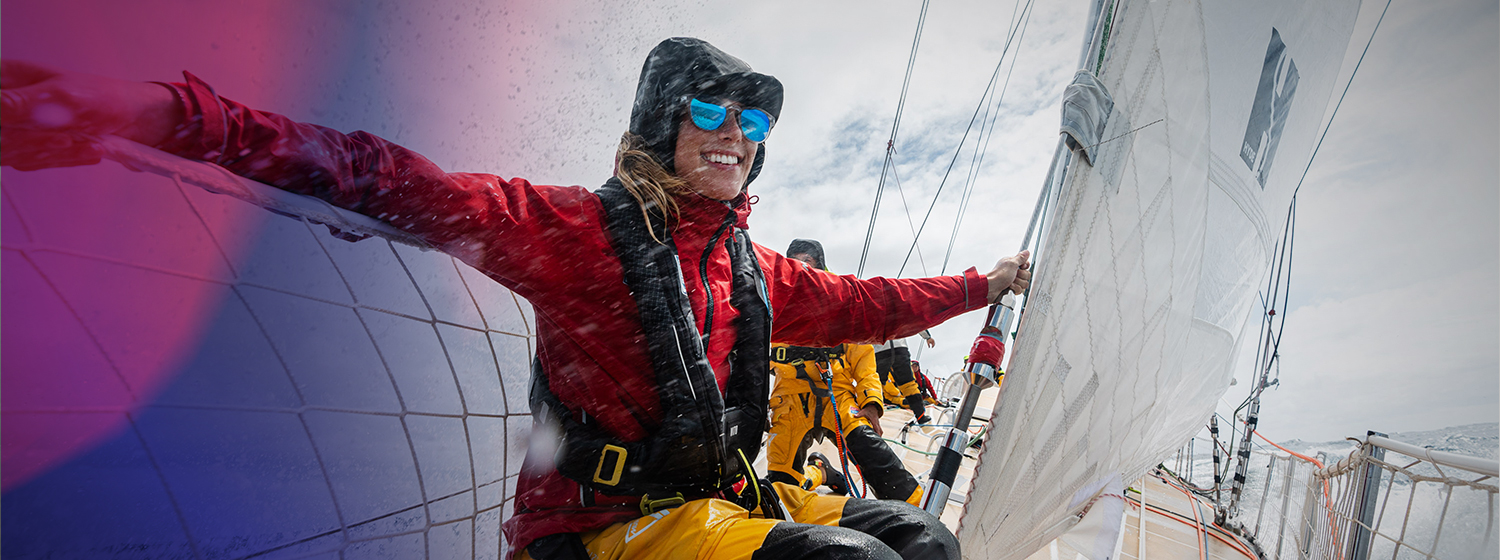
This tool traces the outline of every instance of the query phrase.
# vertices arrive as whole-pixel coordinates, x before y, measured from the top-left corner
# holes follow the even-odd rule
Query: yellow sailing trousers
[[[766,445],[768,478],[774,481],[800,484],[807,480],[803,467],[810,448],[818,438],[833,439],[837,446],[842,435],[842,447],[847,453],[851,469],[858,469],[878,498],[902,500],[917,506],[920,502],[922,492],[915,479],[881,438],[875,434],[864,417],[852,416],[857,409],[851,402],[853,396],[846,394],[840,397],[837,410],[825,397],[821,407],[816,404],[820,397],[811,391],[772,396],[770,404],[772,416],[770,437]],[[839,456],[830,456],[831,468],[843,467]],[[843,428],[843,434],[835,434],[836,425]],[[816,418],[820,407],[823,417]]]
[[[694,500],[681,506],[579,535],[591,560],[757,560],[811,558],[848,558],[893,559],[907,557],[958,559],[958,545],[951,533],[929,514],[904,503],[823,495],[783,483],[772,483],[790,519],[786,521],[757,517],[731,502],[715,499]],[[534,560],[529,552],[522,550],[514,557],[521,560]]]

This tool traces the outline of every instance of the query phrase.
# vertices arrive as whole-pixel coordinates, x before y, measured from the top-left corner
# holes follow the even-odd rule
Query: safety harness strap
[[[821,423],[827,403],[832,397],[831,386],[824,388],[820,388],[808,374],[805,370],[805,363],[800,363],[795,366],[798,373],[799,378],[806,380],[810,391],[813,394],[815,403],[812,417],[814,430],[822,427]]]
[[[649,223],[638,202],[614,178],[595,192],[604,208],[611,243],[622,265],[626,283],[636,301],[655,376],[662,422],[640,441],[624,442],[560,401],[551,390],[540,360],[534,361],[531,402],[538,423],[556,426],[561,437],[554,460],[559,472],[589,490],[611,495],[643,495],[643,507],[681,495],[686,499],[708,498],[745,477],[738,454],[742,449],[753,462],[766,427],[769,390],[767,372],[771,312],[764,276],[747,233],[734,227],[735,213],[727,212],[721,231],[732,230],[728,245],[732,270],[730,304],[740,312],[735,322],[737,337],[730,361],[730,375],[722,397],[705,352],[683,281],[675,244],[660,212],[652,210]]]
[[[813,362],[826,363],[836,360],[842,360],[845,353],[845,345],[841,345],[834,347],[826,348],[791,346],[777,346],[771,350],[770,361],[786,364],[798,364],[804,362]]]

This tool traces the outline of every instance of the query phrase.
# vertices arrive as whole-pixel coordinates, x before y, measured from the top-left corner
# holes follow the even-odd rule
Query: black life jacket
[[[555,456],[557,471],[587,488],[608,495],[647,495],[658,498],[680,493],[687,499],[706,497],[726,488],[756,483],[749,466],[759,453],[763,431],[767,430],[769,342],[772,318],[764,275],[747,232],[736,227],[737,215],[730,211],[706,248],[710,252],[718,243],[727,243],[734,277],[729,302],[740,313],[734,323],[738,338],[730,355],[730,375],[722,397],[686,292],[675,245],[660,213],[653,210],[649,226],[637,201],[613,177],[595,192],[603,204],[612,246],[624,269],[624,280],[637,304],[656,379],[662,422],[643,440],[628,442],[615,438],[592,418],[577,419],[551,392],[540,361],[533,361],[531,404],[537,422],[556,425],[562,438]],[[707,310],[711,324],[714,301],[710,293]],[[652,238],[647,227],[653,228],[663,243]]]

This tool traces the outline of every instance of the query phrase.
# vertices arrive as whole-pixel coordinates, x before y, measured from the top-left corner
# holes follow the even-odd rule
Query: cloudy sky
[[[1492,1],[1393,2],[1302,189],[1295,259],[1279,386],[1265,396],[1261,428],[1270,438],[1322,440],[1364,435],[1365,430],[1400,432],[1496,420],[1500,413],[1500,329],[1497,160],[1497,21]],[[768,29],[766,36],[742,33],[742,24],[702,34],[787,83],[788,107],[771,145],[774,164],[755,187],[763,195],[753,225],[758,241],[779,248],[795,236],[823,239],[837,272],[855,271],[920,3],[884,3],[881,8],[757,9],[751,27]],[[895,275],[912,237],[910,220],[919,225],[998,59],[1014,7],[1010,2],[934,3],[930,6],[901,128],[896,159],[902,190],[885,193],[867,274]],[[1061,87],[1076,68],[1084,2],[1039,3],[1018,46],[1019,58],[1010,80],[947,273],[969,266],[986,267],[999,255],[1017,248],[1054,144]],[[947,182],[920,245],[928,274],[939,272],[971,158],[966,150]],[[977,312],[938,328],[939,347],[922,352],[923,365],[942,373],[956,370],[982,318]],[[1385,4],[1374,0],[1363,6],[1338,85],[1342,89]],[[1230,411],[1244,396],[1252,374],[1241,373],[1221,409]],[[924,271],[914,258],[905,275]]]
[[[1493,2],[1393,3],[1311,170],[1300,198],[1296,252],[1279,387],[1266,393],[1261,430],[1274,439],[1324,440],[1363,435],[1366,430],[1399,432],[1497,420],[1500,411],[1497,245],[1500,181],[1497,177],[1497,21]],[[829,242],[834,267],[847,272],[856,268],[884,142],[888,135],[917,6],[913,2],[882,20],[860,18],[849,45],[815,50],[868,61],[835,64],[833,73],[862,68],[881,75],[829,100],[821,80],[813,91],[821,112],[850,107],[823,129],[801,132],[815,145],[787,147],[797,161],[765,179],[763,210],[758,209],[757,238],[776,247],[781,237],[814,236]],[[1038,6],[1029,24],[989,150],[949,268],[987,264],[997,254],[1013,249],[1042,179],[1056,129],[1059,88],[1074,68],[1081,31],[1078,4]],[[1011,7],[1000,1],[985,8],[932,3],[901,132],[903,152],[897,155],[905,194],[918,224],[996,60]],[[886,193],[869,274],[895,274],[911,237],[905,211]],[[921,236],[929,272],[937,272],[950,230],[969,157],[965,154],[933,213],[939,228]],[[924,353],[922,362],[940,372],[955,370],[982,317],[975,313],[937,329],[941,345]],[[1354,32],[1343,76],[1351,70],[1385,3],[1367,1]],[[1241,373],[1221,409],[1230,411],[1244,396],[1252,374]],[[800,92],[796,71],[787,79],[789,92]],[[890,38],[879,47],[866,45],[873,37]]]
[[[1264,432],[1274,437],[1322,440],[1363,435],[1365,430],[1399,432],[1497,420],[1500,380],[1497,370],[1498,254],[1497,103],[1491,89],[1498,83],[1496,7],[1492,2],[1394,2],[1307,177],[1299,206],[1299,224],[1280,387],[1267,393],[1262,416]],[[1363,47],[1383,3],[1367,1],[1355,31],[1345,73]]]
[[[537,2],[327,2],[215,7],[201,3],[157,0],[147,8],[75,0],[5,6],[13,19],[30,7],[45,13],[18,35],[8,27],[5,55],[129,79],[175,80],[189,68],[230,98],[344,130],[367,130],[406,144],[451,170],[484,171],[546,183],[596,186],[608,176],[644,55],[659,39],[680,34],[702,37],[782,80],[788,99],[768,147],[768,166],[752,190],[761,197],[751,222],[754,238],[777,249],[799,236],[822,240],[835,272],[855,273],[921,5],[918,0],[599,3],[576,0]],[[1274,439],[1334,440],[1374,430],[1399,432],[1497,420],[1500,415],[1500,292],[1497,153],[1497,9],[1493,1],[1394,2],[1302,189],[1296,258],[1279,386],[1266,394],[1262,430]],[[987,268],[1018,247],[1056,141],[1059,96],[1077,64],[1086,6],[1082,0],[1038,3],[1006,60],[1001,81],[1008,80],[948,266],[943,266],[960,199],[974,163],[972,135],[945,184],[941,181],[1001,54],[1017,5],[1004,0],[931,3],[896,146],[896,181],[888,181],[865,275],[896,275],[929,203],[938,200],[904,276]],[[940,375],[956,370],[983,316],[975,312],[934,329],[940,345],[921,354],[924,367]],[[1344,69],[1346,77],[1385,4],[1370,0],[1360,13]],[[1251,377],[1243,372],[1225,402],[1238,404]],[[67,39],[90,36],[111,49]]]

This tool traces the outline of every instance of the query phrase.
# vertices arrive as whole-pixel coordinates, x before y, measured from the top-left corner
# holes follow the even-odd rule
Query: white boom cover
[[[992,423],[994,431],[981,456],[959,532],[965,558],[1022,559],[1070,528],[1096,492],[1115,476],[1128,483],[1159,463],[1201,428],[1233,378],[1231,365],[1251,317],[1258,285],[1265,277],[1293,192],[1311,156],[1342,63],[1359,6],[1358,0],[1233,2],[1229,1],[1131,0],[1100,10],[1110,22],[1097,77],[1113,95],[1114,104],[1094,166],[1074,157],[1044,233],[1035,281]]]

